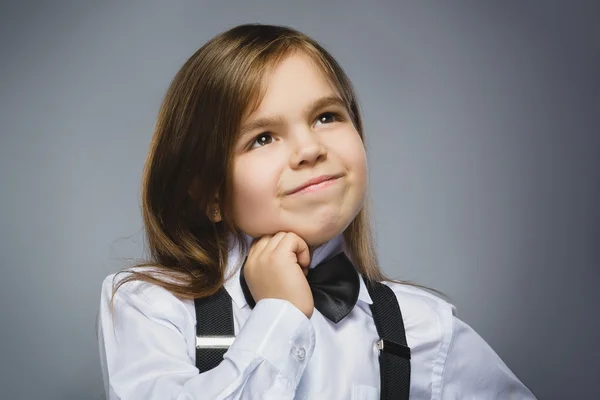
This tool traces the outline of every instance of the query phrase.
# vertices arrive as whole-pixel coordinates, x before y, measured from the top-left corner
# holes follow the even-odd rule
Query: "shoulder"
[[[124,270],[105,277],[102,283],[101,292],[101,309],[112,314],[129,316],[136,315],[165,322],[176,326],[181,330],[185,329],[191,316],[195,319],[195,315],[190,315],[190,306],[193,310],[193,301],[179,298],[164,288],[158,285],[138,280],[126,281],[126,277],[130,276],[129,270]],[[133,270],[148,272],[151,270],[138,268]]]
[[[404,323],[407,339],[413,338],[413,343],[418,346],[423,345],[432,346],[438,349],[438,356],[443,355],[447,350],[452,339],[454,327],[454,321],[456,313],[456,307],[452,304],[441,298],[423,289],[407,284],[385,281],[384,284],[392,289],[397,298]]]
[[[456,309],[454,305],[441,298],[430,293],[423,289],[406,284],[387,282],[383,282],[392,289],[398,301],[403,319],[407,343],[411,350],[411,357],[413,361],[410,366],[414,371],[415,376],[427,377],[428,386],[416,390],[423,390],[423,394],[427,393],[434,398],[438,398],[441,391],[446,358],[453,339],[455,324],[454,324]]]
[[[110,300],[114,292],[114,302],[127,302],[133,300],[142,301],[153,306],[160,306],[165,298],[169,298],[169,292],[157,285],[138,280],[127,281],[127,277],[131,276],[130,270],[124,270],[111,274],[105,277],[102,283],[101,295],[102,299],[106,299]],[[146,272],[145,270],[139,269],[135,269],[136,272]]]
[[[498,355],[478,333],[456,316],[456,307],[445,300],[420,288],[404,284],[383,282],[393,290],[398,300],[405,326],[407,340],[413,358],[416,362],[412,364],[417,375],[424,374],[431,378],[432,398],[513,398],[532,399],[536,397],[519,380]]]
[[[416,319],[443,322],[449,324],[448,329],[452,330],[452,319],[456,314],[456,309],[455,305],[423,289],[407,284],[385,281],[384,284],[392,289],[398,301],[404,319],[414,320]]]
[[[411,373],[416,377],[426,377],[427,385],[422,387],[418,385],[410,389],[425,396],[433,398],[440,398],[443,382],[443,378],[447,356],[453,339],[455,326],[454,324],[456,309],[454,305],[439,297],[423,289],[411,285],[392,282],[382,282],[392,289],[398,301],[403,319],[407,343],[411,350]]]

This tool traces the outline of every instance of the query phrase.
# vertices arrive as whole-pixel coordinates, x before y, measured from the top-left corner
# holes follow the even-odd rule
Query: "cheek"
[[[359,134],[355,131],[345,134],[343,140],[338,140],[334,145],[337,149],[338,154],[345,167],[351,172],[355,179],[357,184],[366,184],[368,170],[366,154],[364,146]]]
[[[357,191],[357,195],[364,200],[366,193],[368,185],[368,168],[366,154],[362,141],[359,140],[358,146],[352,156],[353,163],[352,166],[355,178],[355,184]]]
[[[272,164],[262,163],[248,158],[248,159],[235,162],[233,168],[233,191],[232,195],[233,203],[233,217],[236,223],[242,227],[254,224],[255,219],[264,219],[272,207],[273,195],[276,190],[276,174]]]
[[[265,196],[265,191],[269,189],[270,182],[269,171],[247,162],[238,162],[234,167],[233,181],[234,197],[234,202],[237,203],[247,201],[260,200],[257,198]]]

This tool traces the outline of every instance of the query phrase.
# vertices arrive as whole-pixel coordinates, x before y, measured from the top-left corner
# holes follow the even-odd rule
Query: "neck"
[[[311,260],[309,268],[313,268],[321,262],[345,250],[343,234],[340,234],[320,245],[309,247],[310,259]],[[233,235],[230,235],[230,240],[228,262],[228,270],[231,271],[235,270],[244,261],[246,254],[240,254],[240,248],[237,244]],[[249,248],[255,239],[248,235],[244,235]]]
[[[344,251],[344,242],[343,235],[341,234],[336,236],[328,241],[320,245],[310,249],[310,253],[311,259],[310,268],[314,267],[321,262],[343,251]]]

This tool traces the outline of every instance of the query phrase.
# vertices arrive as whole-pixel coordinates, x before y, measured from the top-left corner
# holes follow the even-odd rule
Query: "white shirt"
[[[233,301],[233,313],[236,338],[218,367],[201,374],[195,366],[196,319],[194,301],[179,299],[161,287],[141,282],[131,282],[122,286],[115,295],[113,321],[109,304],[112,292],[114,273],[103,280],[98,329],[101,362],[106,393],[109,400],[222,399],[311,399],[378,400],[380,383],[378,351],[374,344],[379,339],[369,306],[372,302],[362,278],[358,302],[350,314],[337,324],[330,321],[315,309],[310,319],[288,301],[277,299],[263,299],[251,310],[245,300],[239,281],[239,267],[241,256],[232,250],[228,267],[234,276],[224,284]],[[408,346],[411,350],[410,399],[535,399],[534,395],[525,387],[484,340],[471,328],[455,316],[456,309],[453,305],[423,290],[410,286],[385,282],[396,294],[403,318]],[[343,249],[343,239],[339,236],[313,252],[311,267]]]

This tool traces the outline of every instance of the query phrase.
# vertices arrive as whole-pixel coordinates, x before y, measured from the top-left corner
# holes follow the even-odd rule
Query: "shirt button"
[[[303,348],[297,348],[296,351],[295,356],[299,361],[303,361],[305,359],[306,353],[305,349]]]

